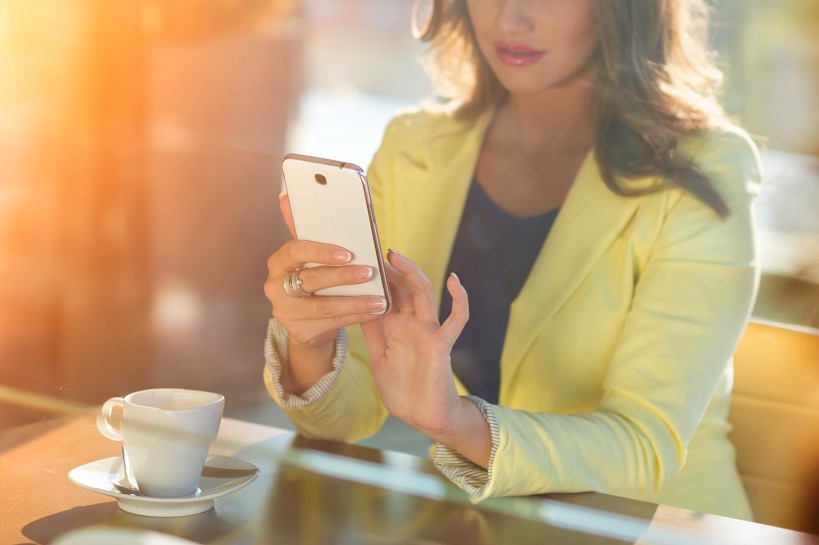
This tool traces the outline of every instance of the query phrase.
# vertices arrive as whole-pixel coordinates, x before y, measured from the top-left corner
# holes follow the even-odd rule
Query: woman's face
[[[465,0],[480,50],[502,85],[512,94],[527,94],[558,87],[573,81],[585,71],[594,55],[598,42],[598,32],[596,10],[596,0]]]

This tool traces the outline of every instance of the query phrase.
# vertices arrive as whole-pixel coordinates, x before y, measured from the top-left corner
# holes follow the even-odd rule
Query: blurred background
[[[391,114],[430,95],[431,88],[419,62],[423,48],[410,37],[410,0],[0,0],[0,428],[46,418],[68,409],[148,387],[174,386],[215,390],[227,395],[226,414],[284,425],[262,387],[262,348],[270,307],[262,292],[267,256],[289,237],[279,217],[280,161],[285,151],[321,155],[367,165]],[[713,40],[727,78],[723,102],[761,143],[767,180],[757,203],[763,276],[755,316],[793,324],[819,328],[819,4],[814,0],[718,0]]]

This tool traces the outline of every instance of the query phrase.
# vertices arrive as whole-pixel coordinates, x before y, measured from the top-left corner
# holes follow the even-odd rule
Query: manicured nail
[[[389,248],[388,251],[388,253],[392,253],[400,257],[403,257],[402,254],[401,254],[397,251],[395,249]]]
[[[458,276],[455,272],[450,272],[451,276],[454,277],[460,284],[460,278]]]
[[[372,298],[368,300],[368,308],[371,310],[383,310],[386,306],[386,299],[382,297],[375,297],[377,298]]]
[[[357,279],[364,280],[372,278],[374,272],[372,268],[365,266],[360,266],[362,267],[357,267],[354,273]]]
[[[340,263],[344,263],[349,262],[352,258],[351,252],[346,251],[334,251],[332,255],[333,260]]]

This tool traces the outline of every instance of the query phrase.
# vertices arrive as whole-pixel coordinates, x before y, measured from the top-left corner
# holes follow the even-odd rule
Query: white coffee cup
[[[130,471],[141,493],[152,497],[180,497],[195,493],[211,442],[215,439],[220,425],[224,404],[224,395],[210,392],[171,388],[160,388],[134,392],[124,397],[113,397],[105,402],[97,419],[97,425],[100,432],[109,439],[122,441]],[[121,408],[121,419],[112,414],[116,406]]]

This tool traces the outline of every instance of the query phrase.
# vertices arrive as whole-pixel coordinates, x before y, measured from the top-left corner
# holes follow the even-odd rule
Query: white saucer
[[[205,468],[198,484],[199,489],[195,495],[173,498],[162,498],[140,495],[133,495],[121,492],[113,486],[112,481],[119,480],[122,476],[122,458],[118,456],[89,463],[71,470],[68,475],[69,479],[79,486],[95,492],[116,498],[119,506],[124,511],[138,515],[157,517],[171,517],[197,514],[212,509],[216,498],[239,490],[257,478],[259,474],[259,468],[251,463],[237,458],[214,455],[209,455],[205,463]]]

